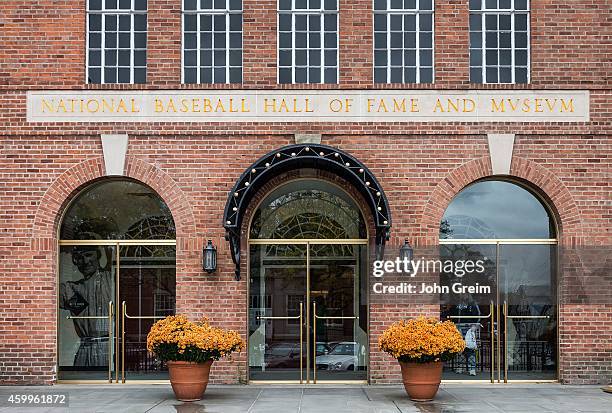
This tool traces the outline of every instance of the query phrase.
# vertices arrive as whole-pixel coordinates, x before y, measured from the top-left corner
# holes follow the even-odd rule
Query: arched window
[[[60,240],[85,240],[89,239],[118,240],[132,240],[175,239],[176,235],[174,221],[169,209],[162,199],[151,189],[135,181],[123,180],[111,180],[95,184],[80,193],[65,213],[60,232]]]
[[[327,182],[315,180],[299,180],[284,185],[270,193],[260,205],[254,216],[251,227],[250,239],[362,239],[367,237],[365,224],[361,212],[352,198],[339,188]]]
[[[471,345],[464,356],[446,363],[447,378],[463,379],[455,374],[463,371],[472,378],[496,380],[555,379],[557,362],[557,330],[556,233],[553,215],[539,197],[522,185],[504,180],[486,180],[473,183],[458,193],[448,206],[440,223],[440,254],[443,262],[452,261],[462,272],[443,270],[439,282],[452,290],[449,294],[440,294],[440,311],[442,319],[452,319]],[[482,288],[471,290],[453,291],[452,287],[458,283],[462,286]]]
[[[168,207],[158,194],[149,187],[132,180],[116,179],[94,183],[77,195],[64,214],[60,229],[58,306],[60,313],[58,328],[59,359],[59,380],[107,379],[112,380],[135,377],[164,377],[165,366],[156,362],[146,351],[146,335],[153,321],[175,313],[176,292],[175,257],[176,233],[174,221]]]
[[[267,196],[256,211],[252,222],[250,234],[250,239],[293,239],[297,240],[312,239],[363,239],[367,238],[366,226],[359,208],[351,197],[338,187],[324,181],[316,180],[298,180],[279,187]],[[319,244],[311,246],[311,255],[316,256],[352,256],[354,252],[353,246],[346,244]],[[270,244],[266,250],[269,256],[273,255],[280,256],[294,253],[295,246],[291,244]]]
[[[488,180],[475,183],[462,190],[452,201],[448,207],[442,219],[440,231],[440,239],[548,239],[555,238],[554,222],[548,210],[536,196],[521,186],[510,182],[495,180]]]

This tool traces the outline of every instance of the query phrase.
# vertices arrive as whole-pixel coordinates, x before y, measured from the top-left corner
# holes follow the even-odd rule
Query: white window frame
[[[527,0],[527,10],[517,10],[515,7],[515,0],[511,0],[511,9],[486,9],[486,0],[481,0],[481,10],[469,10],[470,15],[481,15],[481,44],[480,51],[482,55],[481,82],[475,82],[470,78],[470,83],[485,84],[516,84],[516,68],[515,55],[517,50],[522,50],[526,50],[527,60],[526,66],[527,76],[527,82],[518,84],[531,84],[531,1]],[[500,68],[503,66],[499,63],[500,57],[499,36],[500,31],[499,26],[499,15],[511,15],[511,27],[510,32],[511,36],[511,49],[510,47],[511,61],[510,67],[511,75],[511,82],[500,82]],[[486,56],[487,45],[486,42],[486,15],[493,15],[497,16],[497,22],[498,44],[496,48],[498,55],[498,62],[495,66],[487,65]],[[515,43],[515,15],[527,15],[527,44],[526,49],[521,48],[517,49]],[[486,76],[486,71],[487,67],[496,67],[498,73],[497,82],[488,82]],[[473,48],[469,45],[470,62],[469,69],[471,73],[473,67],[477,66],[471,66],[471,52]],[[468,28],[469,34],[473,31]],[[519,68],[526,67],[521,65]]]
[[[244,55],[243,32],[243,5],[244,1],[241,1],[241,6],[240,10],[230,10],[230,0],[225,0],[225,9],[215,9],[213,0],[213,9],[202,9],[200,1],[197,1],[197,10],[185,10],[185,4],[184,0],[180,0],[182,9],[181,26],[181,83],[185,84],[185,17],[188,15],[196,15],[196,29],[197,45],[195,50],[197,55],[196,74],[197,82],[188,84],[241,84],[244,75],[243,64]],[[201,33],[202,33],[200,16],[207,15],[212,16],[213,24],[211,32],[212,36],[211,50],[213,55],[213,59],[211,69],[211,83],[202,83],[201,74],[201,69],[207,66],[201,66]],[[226,28],[224,33],[226,38],[225,46],[224,50],[225,54],[225,82],[219,82],[215,80],[215,76],[214,53],[223,49],[215,49],[214,44],[215,31],[214,28],[214,17],[220,15],[225,15]],[[240,32],[241,40],[241,45],[240,49],[230,48],[230,33],[235,33],[230,28],[230,15],[240,15],[242,23]],[[240,50],[241,58],[240,64],[241,78],[241,82],[231,82],[230,75],[230,69],[235,69],[239,66],[230,66],[230,50]],[[189,69],[195,66],[188,66]]]
[[[324,5],[325,0],[321,0],[321,7],[317,9],[308,8],[304,9],[296,9],[295,4],[296,0],[291,0],[291,10],[280,10],[280,0],[277,0],[277,84],[340,84],[339,73],[340,62],[339,59],[339,22],[340,0],[336,0],[337,10],[325,10]],[[320,74],[320,82],[311,82],[309,72],[311,67],[309,64],[310,56],[310,31],[308,27],[308,17],[306,31],[307,35],[306,52],[306,62],[307,82],[296,83],[295,78],[296,67],[295,60],[296,49],[295,42],[296,33],[295,24],[295,19],[296,15],[320,15],[320,30],[321,42],[319,45],[321,55]],[[324,33],[325,35],[324,25],[325,15],[336,15],[336,48],[336,63],[335,67],[336,73],[336,83],[325,83],[325,68],[330,69],[334,66],[325,66],[325,51],[330,49],[324,47]],[[292,63],[290,67],[280,65],[280,16],[283,14],[291,14],[291,33],[292,43],[291,47],[292,57]],[[291,83],[280,83],[280,72],[281,68],[291,68]],[[288,50],[284,47],[283,50]]]
[[[373,7],[372,24],[372,31],[373,35],[372,50],[373,61],[372,72],[372,78],[375,84],[390,84],[399,82],[391,82],[391,29],[390,25],[391,21],[391,15],[401,15],[402,17],[406,15],[415,15],[416,27],[415,25],[416,44],[415,42],[416,58],[415,64],[416,76],[415,83],[422,83],[420,77],[420,72],[421,68],[429,68],[429,66],[422,67],[420,63],[420,53],[421,49],[420,42],[420,15],[432,15],[432,41],[431,45],[432,57],[431,71],[432,69],[432,79],[431,83],[435,83],[435,11],[436,1],[432,0],[432,10],[419,10],[419,0],[415,2],[416,6],[415,9],[391,9],[391,0],[386,0],[388,6],[383,10],[378,10],[374,9],[374,0],[372,0]],[[382,33],[382,31],[376,32],[374,19],[377,14],[382,15],[386,15],[387,25],[386,33],[387,39],[386,45],[387,59],[387,63],[384,67],[386,70],[386,82],[382,83],[375,80],[375,73],[376,69],[384,68],[381,66],[376,66],[374,58],[376,50],[383,50],[375,48],[375,37],[376,33]],[[410,49],[406,49],[403,43],[402,52],[402,84],[412,84],[412,82],[406,82],[405,77],[405,69],[410,66],[406,66],[404,58],[405,51]],[[402,34],[407,33],[402,29]]]
[[[145,82],[137,84],[143,84],[147,82],[147,72],[148,60],[146,57],[148,46],[148,38],[145,44],[145,48],[136,48],[134,40],[134,15],[144,15],[146,20],[146,25],[144,33],[146,38],[148,34],[148,9],[149,1],[147,1],[147,10],[135,10],[135,0],[131,0],[130,9],[119,9],[120,0],[117,0],[117,9],[106,9],[106,2],[102,0],[102,5],[101,10],[89,10],[90,0],[86,0],[86,51],[85,78],[87,84],[134,84],[134,57],[135,51],[145,51],[145,64],[144,68],[145,74]],[[117,36],[117,47],[113,49],[106,49],[105,44],[105,28],[106,16],[120,16],[123,15],[131,15],[130,24],[130,82],[119,82],[119,76],[117,71],[117,76],[115,82],[109,82],[105,80],[105,52],[108,50],[117,50],[117,64],[115,68],[119,69],[119,36]],[[89,25],[91,15],[101,15],[101,27],[100,34],[101,38],[100,49],[100,82],[90,82],[89,75],[90,30]],[[119,20],[117,17],[117,34],[119,34]],[[139,65],[138,68],[143,68]]]

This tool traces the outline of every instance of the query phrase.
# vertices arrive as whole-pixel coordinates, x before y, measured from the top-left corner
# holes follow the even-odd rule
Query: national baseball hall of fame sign
[[[27,96],[27,122],[257,122],[588,122],[590,118],[589,91],[530,90],[508,91],[474,90],[462,92],[438,90],[152,90],[121,91],[28,91]]]

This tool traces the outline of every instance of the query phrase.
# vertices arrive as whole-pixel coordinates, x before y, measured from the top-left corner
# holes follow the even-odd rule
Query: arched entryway
[[[175,312],[176,294],[176,232],[173,218],[168,207],[154,190],[136,181],[127,179],[105,179],[89,185],[75,197],[64,213],[59,234],[58,341],[58,379],[62,381],[102,380],[110,382],[137,379],[166,379],[166,367],[154,359],[146,350],[146,336],[152,323]]]
[[[464,292],[445,295],[440,306],[441,318],[453,320],[466,339],[467,347],[466,352],[445,364],[444,379],[501,381],[530,380],[539,381],[557,379],[558,359],[558,317],[556,267],[557,253],[557,228],[554,215],[541,197],[522,182],[492,178],[470,184],[456,195],[445,212],[440,224],[440,251],[442,259],[475,263],[483,269],[459,280],[467,284],[491,287],[488,291]],[[449,286],[457,281],[456,274],[441,274],[441,283]]]
[[[235,263],[237,278],[245,274],[240,257],[247,258],[246,270],[249,291],[248,330],[249,381],[256,382],[316,383],[321,382],[366,382],[368,371],[368,322],[367,289],[368,243],[372,240],[376,254],[381,254],[389,233],[391,219],[387,200],[381,187],[368,168],[349,154],[325,145],[306,144],[288,146],[265,155],[247,169],[230,192],[225,210],[224,223]]]

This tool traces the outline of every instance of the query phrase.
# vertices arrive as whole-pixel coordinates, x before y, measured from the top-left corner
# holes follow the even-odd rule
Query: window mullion
[[[319,43],[320,51],[320,63],[321,61],[320,70],[320,83],[325,83],[325,79],[324,77],[326,64],[325,57],[324,38],[325,32],[324,27],[325,13],[322,11],[319,17],[320,21],[320,45]]]
[[[105,36],[106,13],[101,13],[101,69],[101,83],[104,84],[106,83],[105,68],[106,64],[105,57],[106,53]]]
[[[387,34],[387,57],[386,61],[387,71],[387,83],[391,83],[391,14],[389,10],[386,14],[387,24],[386,36]]]
[[[225,53],[226,57],[226,84],[232,83],[230,81],[230,52],[229,45],[230,31],[231,33],[230,26],[230,16],[229,9],[226,9],[226,30],[225,37],[226,43],[225,45],[226,49]],[[227,0],[226,2],[226,8],[227,6]]]
[[[296,13],[292,11],[291,16],[291,25],[292,57],[292,65],[291,72],[292,80],[292,84],[295,84],[295,73],[297,69],[296,54],[296,50],[295,39],[297,34],[296,29],[295,23]]]
[[[515,22],[516,14],[512,12],[510,16],[511,26],[510,34],[511,40],[511,80],[512,84],[516,84],[516,77],[515,50],[516,47],[515,40],[516,33],[515,28]]]
[[[486,19],[486,13],[481,13],[481,40],[482,66],[481,73],[482,77],[482,81],[485,85],[487,83],[486,72],[487,63],[486,46],[486,29],[485,25]]]
[[[531,81],[531,24],[530,15],[531,17],[530,8],[530,1],[528,0],[527,7],[528,7],[527,16],[527,47],[526,51],[527,59],[527,65],[526,69],[527,75],[527,83],[529,84]]]
[[[135,14],[131,12],[130,42],[130,82],[131,84],[135,83],[134,73],[135,67],[135,51],[136,49],[134,41],[135,35],[134,37],[135,25]],[[118,34],[117,36],[119,41],[120,32],[119,27],[119,20],[118,23]],[[134,8],[132,3],[132,5],[132,11]]]
[[[421,50],[420,43],[420,13],[416,13],[415,24],[416,24],[415,31],[415,36],[416,38],[415,43],[416,51],[415,49],[416,57],[415,63],[416,65],[416,82],[420,84],[420,65],[421,67],[420,58],[420,48]]]

